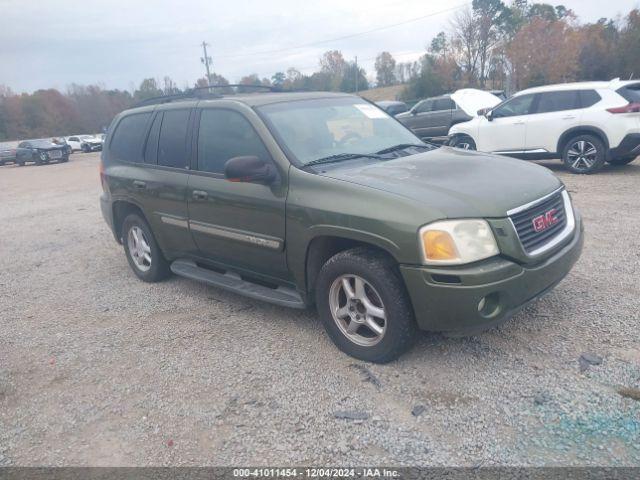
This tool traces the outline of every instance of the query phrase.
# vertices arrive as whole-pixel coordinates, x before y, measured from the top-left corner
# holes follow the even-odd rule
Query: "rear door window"
[[[593,106],[601,100],[601,96],[594,90],[581,90],[580,93],[580,102],[582,108],[587,108]]]
[[[110,144],[110,151],[117,159],[129,162],[137,163],[142,161],[142,150],[148,123],[152,113],[143,113],[141,114],[135,114],[124,117],[118,124]]]
[[[434,104],[433,110],[435,111],[439,111],[455,109],[455,103],[449,98],[444,98],[440,99],[435,99]]]
[[[580,100],[578,90],[565,90],[567,91],[545,92],[540,94],[537,111],[536,113],[549,113],[576,109],[580,107]]]
[[[158,165],[176,168],[186,168],[188,164],[187,137],[190,110],[186,109],[182,110],[170,110],[164,111],[162,123],[160,129],[160,133],[158,145],[157,160]]]
[[[264,161],[269,161],[271,157],[262,141],[247,119],[239,113],[231,110],[221,109],[204,109],[201,114],[198,137],[198,170],[212,173],[223,174],[225,165],[229,159],[240,156],[255,156]]]

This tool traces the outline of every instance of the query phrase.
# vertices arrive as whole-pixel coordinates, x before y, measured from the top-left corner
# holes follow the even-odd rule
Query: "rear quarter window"
[[[118,124],[112,138],[110,145],[110,152],[117,159],[129,162],[137,163],[142,161],[142,150],[148,123],[152,113],[142,113],[140,114],[135,114],[124,117]]]
[[[619,94],[631,103],[640,103],[640,83],[636,84],[632,84],[621,88],[616,92]]]

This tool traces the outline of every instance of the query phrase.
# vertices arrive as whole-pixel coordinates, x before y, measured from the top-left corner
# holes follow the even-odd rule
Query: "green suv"
[[[131,269],[143,281],[156,282],[173,273],[257,299],[297,309],[315,305],[329,336],[340,349],[358,359],[387,363],[408,349],[420,329],[458,334],[474,333],[503,322],[522,306],[553,288],[569,271],[580,256],[583,240],[582,222],[561,182],[545,168],[506,158],[426,144],[381,109],[354,95],[324,93],[260,93],[229,96],[171,97],[121,113],[111,125],[101,157],[102,212],[117,241],[122,243]]]

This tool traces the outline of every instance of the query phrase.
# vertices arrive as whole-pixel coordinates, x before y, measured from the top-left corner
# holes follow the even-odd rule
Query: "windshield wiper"
[[[405,144],[400,144],[386,148],[382,150],[376,152],[376,154],[384,154],[393,152],[399,150],[410,148],[416,148],[433,149],[433,146],[426,144],[417,144],[403,143]]]
[[[376,154],[356,153],[342,153],[338,154],[332,155],[320,158],[307,163],[304,165],[305,167],[315,165],[333,163],[345,160],[360,158],[368,158],[381,159],[383,158]]]

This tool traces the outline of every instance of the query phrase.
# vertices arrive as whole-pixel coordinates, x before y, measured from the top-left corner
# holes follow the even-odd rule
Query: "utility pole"
[[[201,63],[205,64],[207,76],[207,82],[209,86],[211,84],[210,63],[212,63],[212,60],[210,56],[208,56],[207,51],[207,46],[210,46],[204,41],[203,40],[202,44],[204,55],[201,59]]]
[[[358,94],[358,84],[359,76],[358,63],[357,56],[355,56],[355,93]]]

